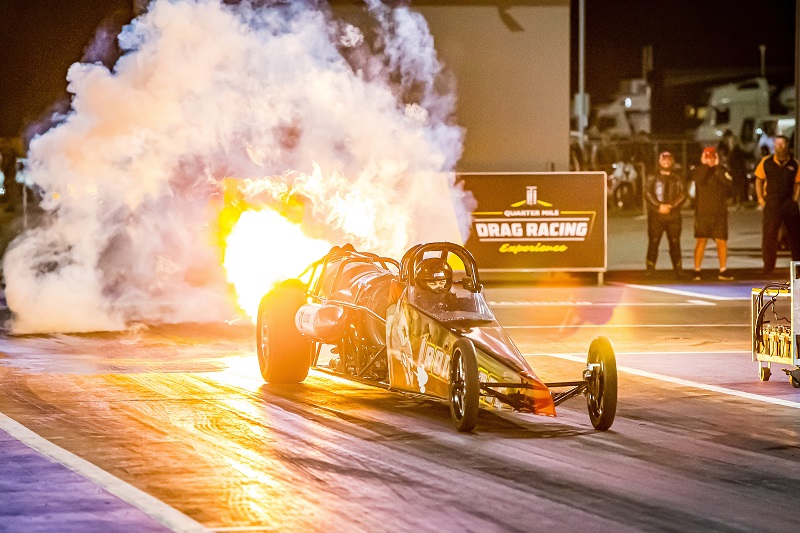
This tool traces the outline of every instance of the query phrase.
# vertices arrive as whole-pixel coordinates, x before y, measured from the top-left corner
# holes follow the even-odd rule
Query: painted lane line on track
[[[503,326],[504,329],[557,329],[580,328],[679,328],[719,328],[723,327],[727,328],[732,327],[739,328],[751,326],[749,324],[578,324],[574,325],[570,324],[564,325],[531,325]]]
[[[699,300],[691,299],[686,301],[688,302],[695,305],[715,306],[717,305],[716,303],[704,300]],[[678,303],[676,304],[670,304],[679,306],[685,304]]]
[[[617,283],[611,283],[614,285],[649,291],[666,293],[681,296],[685,296],[695,298],[701,298],[719,301],[750,301],[750,296],[744,297],[731,297],[712,295],[699,292],[696,292],[657,286],[649,286],[633,284]]]
[[[266,531],[277,531],[277,529],[273,529],[267,528],[263,526],[228,526],[224,527],[216,527],[210,531],[218,533],[235,533],[239,532],[244,533],[263,533]]]
[[[623,366],[617,366],[618,371],[624,372],[630,374],[675,384],[709,391],[782,406],[800,409],[800,402],[776,398],[760,395],[693,381],[684,379]],[[543,355],[582,363],[586,362],[586,355],[559,354],[544,353],[542,354],[524,354],[525,357],[530,356]]]
[[[709,305],[717,305],[713,302],[698,300],[687,300],[687,302],[668,303],[666,302],[628,302],[606,303],[584,302],[586,301],[574,302],[545,302],[523,301],[489,301],[488,303],[493,307],[614,307],[665,307]]]
[[[116,477],[89,462],[54,444],[4,414],[0,413],[0,428],[19,441],[97,485],[116,497],[141,511],[159,523],[175,532],[207,532],[211,531],[199,523],[167,504]]]
[[[733,350],[720,350],[718,351],[688,351],[684,352],[668,351],[626,351],[628,352],[615,351],[616,355],[620,356],[621,355],[707,355],[711,354],[716,355],[736,355],[740,356],[745,355],[749,357],[751,356],[751,351]]]

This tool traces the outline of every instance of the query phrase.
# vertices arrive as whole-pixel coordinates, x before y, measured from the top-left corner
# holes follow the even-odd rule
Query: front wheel
[[[470,432],[476,426],[479,405],[480,389],[476,351],[472,342],[468,339],[460,339],[454,343],[451,364],[449,395],[450,408],[452,419],[457,430],[461,432]]]
[[[602,431],[609,430],[614,420],[616,412],[618,387],[615,355],[610,342],[606,337],[597,337],[590,345],[587,362],[587,368],[585,377],[587,381],[587,389],[586,393],[588,410],[591,422],[595,429]]]
[[[295,316],[298,310],[305,302],[306,296],[305,287],[300,280],[290,279],[279,284],[262,299],[258,312],[256,330],[257,353],[260,371],[264,380],[269,383],[300,383],[307,377],[310,365],[311,344],[295,327]]]

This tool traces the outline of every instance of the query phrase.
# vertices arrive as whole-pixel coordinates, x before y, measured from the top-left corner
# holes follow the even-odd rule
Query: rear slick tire
[[[618,384],[615,354],[609,340],[602,336],[594,339],[590,346],[586,365],[599,365],[587,380],[587,389],[586,394],[589,417],[594,428],[601,431],[607,431],[614,422],[617,406]]]
[[[460,339],[454,343],[451,364],[449,395],[449,399],[451,415],[455,428],[460,432],[469,432],[473,430],[477,422],[480,394],[480,387],[476,351],[472,342],[468,339]]]
[[[256,327],[256,338],[258,359],[261,375],[266,382],[275,384],[300,383],[307,377],[310,365],[311,343],[295,327],[295,316],[298,310],[306,301],[305,285],[298,279],[290,279],[276,285],[268,294],[263,297],[259,306]]]

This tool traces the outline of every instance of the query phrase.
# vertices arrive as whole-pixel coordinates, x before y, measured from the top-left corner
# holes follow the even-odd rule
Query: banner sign
[[[510,271],[605,271],[607,267],[607,193],[606,174],[602,172],[566,172],[562,173],[460,173],[457,179],[463,182],[465,190],[472,192],[477,202],[474,212],[470,235],[464,246],[474,255],[481,270]]]

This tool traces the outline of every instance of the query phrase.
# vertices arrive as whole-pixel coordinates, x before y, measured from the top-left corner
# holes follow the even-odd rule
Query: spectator
[[[757,144],[757,150],[759,154],[766,155],[774,152],[776,122],[772,121],[766,121],[763,125],[763,130]]]
[[[730,281],[734,278],[726,270],[727,256],[728,222],[727,199],[731,194],[732,177],[723,166],[719,165],[719,157],[714,147],[706,147],[701,156],[701,164],[693,169],[691,175],[695,183],[696,189],[694,234],[696,241],[694,256],[694,281],[701,280],[701,266],[708,238],[713,238],[716,243],[719,262],[719,268],[718,279],[722,281]]]
[[[730,143],[733,133],[731,129],[726,129],[724,132],[722,137],[718,143],[716,149],[719,156],[720,164],[727,167],[729,166],[729,161],[728,161],[730,154],[731,143]]]
[[[590,156],[593,170],[600,170],[607,171],[610,166],[620,161],[621,155],[616,145],[612,142],[611,135],[604,131],[597,142],[593,144]]]
[[[653,157],[653,146],[647,132],[643,131],[638,131],[633,137],[631,146],[632,150],[632,155],[636,163],[640,163],[644,165],[644,174],[648,174],[653,171],[654,164]]]
[[[727,167],[733,179],[732,185],[734,205],[738,207],[748,201],[746,159],[746,153],[742,147],[740,141],[730,129],[726,129],[722,138],[718,144],[717,151],[720,156],[720,164]]]
[[[666,231],[669,247],[669,252],[675,276],[679,279],[683,277],[681,254],[680,238],[682,227],[682,219],[680,208],[686,199],[686,195],[682,178],[674,172],[674,157],[670,152],[664,151],[659,156],[659,168],[657,172],[647,178],[645,186],[645,198],[647,206],[648,220],[648,247],[646,259],[646,268],[649,273],[655,270],[659,246],[662,236]]]
[[[797,160],[791,157],[787,137],[782,135],[775,138],[775,153],[762,159],[755,170],[756,182],[756,190],[759,206],[763,208],[762,237],[762,255],[765,273],[769,274],[774,270],[777,257],[777,241],[781,222],[785,225],[790,241],[792,260],[796,261],[800,260],[800,213],[797,202],[800,191],[800,165]]]
[[[728,142],[729,144],[728,169],[732,177],[733,199],[737,208],[742,206],[749,201],[748,188],[747,171],[746,164],[747,154],[743,148],[740,141],[735,135],[731,135]]]
[[[579,171],[584,170],[585,166],[584,159],[584,151],[579,142],[574,140],[570,142],[570,171]]]

